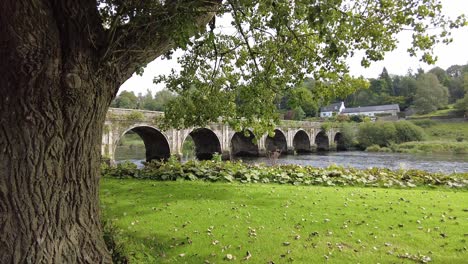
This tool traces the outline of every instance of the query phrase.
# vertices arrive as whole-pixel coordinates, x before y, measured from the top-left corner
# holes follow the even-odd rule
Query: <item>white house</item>
[[[320,108],[320,117],[331,117],[334,115],[340,114],[345,109],[344,102],[338,102],[340,103],[336,103]]]
[[[341,113],[342,114],[351,116],[352,115],[363,115],[373,117],[380,114],[387,114],[393,116],[397,116],[397,113],[401,111],[398,104],[392,104],[390,105],[366,106],[361,107],[349,108],[344,109]]]

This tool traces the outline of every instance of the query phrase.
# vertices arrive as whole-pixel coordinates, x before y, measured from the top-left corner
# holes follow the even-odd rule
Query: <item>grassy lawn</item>
[[[436,111],[426,114],[416,114],[413,116],[411,117],[416,118],[424,118],[439,117],[454,116],[460,115],[459,110],[458,112],[455,108],[454,110],[454,104],[451,104],[447,106],[447,109],[436,110]],[[463,116],[463,115],[461,112],[461,116]]]
[[[105,219],[111,219],[120,232],[116,239],[125,246],[125,253],[133,263],[224,263],[228,254],[232,255],[233,263],[266,263],[270,261],[277,263],[415,263],[411,258],[422,260],[425,255],[435,263],[467,263],[468,215],[468,193],[464,191],[449,190],[441,187],[437,189],[394,189],[347,187],[298,186],[271,184],[208,183],[199,181],[162,182],[147,180],[103,178],[101,185],[101,203]],[[248,250],[250,257],[245,260]]]
[[[430,140],[437,141],[456,141],[456,139],[460,137],[463,138],[463,141],[468,141],[468,122],[435,122],[434,125],[428,127],[424,129]]]

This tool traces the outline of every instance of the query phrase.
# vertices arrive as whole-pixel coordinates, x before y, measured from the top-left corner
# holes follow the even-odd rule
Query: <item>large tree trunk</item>
[[[0,0],[0,263],[107,263],[111,261],[101,235],[98,194],[100,149],[102,129],[107,109],[121,82],[129,78],[136,68],[149,62],[167,51],[173,44],[170,32],[166,32],[164,27],[165,16],[154,15],[158,22],[149,27],[145,24],[148,19],[136,19],[132,26],[122,25],[115,30],[104,29],[95,0]],[[211,7],[209,12],[188,16],[198,25],[203,26],[210,20],[222,0],[211,2],[200,1],[201,6]],[[179,2],[167,1],[169,10],[176,10]],[[187,18],[182,5],[179,16],[185,22]],[[128,51],[137,50],[137,54]]]
[[[79,35],[82,25],[76,24],[78,32],[69,32],[70,36],[66,40],[61,29],[65,25],[53,20],[54,10],[47,1],[35,1],[31,4],[23,4],[15,0],[0,3],[0,133],[0,263],[107,263],[111,262],[102,237],[100,221],[98,192],[101,133],[108,105],[113,95],[109,86],[117,84],[104,78],[96,68],[93,51],[88,44],[73,40],[73,34]],[[63,12],[61,16],[69,15]]]
[[[0,137],[0,263],[95,263],[110,262],[101,234],[98,193],[101,128],[105,111],[104,106],[87,107],[71,104],[68,110],[61,109],[45,100],[43,96],[58,96],[52,93],[41,96],[37,94],[25,94],[9,87],[5,91],[2,86]],[[40,86],[37,81],[30,85]],[[21,83],[27,87],[25,78]]]

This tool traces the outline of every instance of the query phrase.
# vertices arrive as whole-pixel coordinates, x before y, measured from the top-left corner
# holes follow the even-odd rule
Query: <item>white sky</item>
[[[419,68],[423,68],[426,71],[436,66],[446,69],[452,65],[459,64],[468,64],[468,28],[466,27],[461,29],[457,29],[452,31],[453,42],[448,45],[440,44],[435,47],[435,53],[438,59],[435,65],[428,65],[419,61],[419,58],[409,56],[406,50],[411,45],[411,32],[403,32],[398,35],[399,44],[397,49],[393,52],[387,53],[383,61],[375,62],[368,68],[363,68],[360,64],[361,57],[357,56],[349,60],[350,71],[353,76],[363,76],[367,78],[376,78],[381,72],[384,66],[385,66],[390,74],[405,75],[410,68],[414,71]],[[172,60],[164,60],[158,59],[148,64],[142,77],[135,74],[120,87],[119,92],[126,90],[135,92],[135,94],[141,93],[145,94],[148,88],[153,94],[164,87],[160,85],[156,86],[153,82],[153,78],[160,74],[169,74],[172,69],[180,69],[174,55]],[[461,14],[468,16],[468,0],[441,0],[443,5],[444,14],[453,18]]]

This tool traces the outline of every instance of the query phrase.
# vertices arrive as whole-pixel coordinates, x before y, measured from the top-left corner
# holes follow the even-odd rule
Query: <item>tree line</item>
[[[319,115],[319,107],[325,106],[330,102],[334,102],[344,101],[347,107],[370,106],[374,105],[399,104],[401,111],[409,110],[410,113],[426,114],[441,109],[445,109],[450,104],[455,104],[455,108],[462,114],[468,112],[468,64],[463,65],[455,65],[451,66],[445,70],[439,67],[435,67],[425,73],[421,68],[414,72],[409,69],[406,75],[390,75],[384,66],[381,74],[376,78],[369,79],[367,83],[363,82],[355,84],[360,85],[355,92],[347,96],[337,96],[328,100],[314,97],[317,93],[314,92],[316,82],[310,78],[299,86],[291,90],[286,94],[279,96],[278,102],[278,108],[284,115],[284,119],[295,119],[299,120],[309,117],[315,117]]]
[[[344,99],[348,106],[360,106],[390,104],[399,104],[401,111],[411,108],[417,113],[424,114],[440,109],[446,108],[448,104],[456,103],[456,107],[460,104],[459,100],[465,100],[468,88],[468,64],[464,65],[455,65],[451,66],[445,70],[439,67],[433,68],[426,72],[419,68],[415,74],[410,69],[407,74],[403,76],[395,75],[390,75],[385,67],[377,79],[369,79],[370,83],[368,88],[362,88]],[[467,110],[459,106],[460,110]]]
[[[446,108],[450,104],[455,104],[455,108],[463,112],[468,111],[468,64],[451,66],[445,70],[439,67],[435,67],[425,73],[421,68],[414,72],[409,69],[406,75],[391,75],[385,67],[377,78],[372,78],[365,82],[354,82],[359,86],[355,92],[347,96],[339,96],[326,100],[322,97],[317,97],[316,86],[316,81],[309,78],[296,87],[282,94],[277,94],[276,101],[277,107],[284,119],[302,120],[308,117],[318,117],[320,106],[325,106],[328,102],[337,101],[344,101],[347,107],[365,106],[391,104],[399,104],[401,111],[409,110],[413,113],[423,114]],[[110,107],[159,111],[164,111],[167,103],[176,96],[166,88],[154,94],[148,89],[145,95],[127,91],[122,91],[113,101]]]
[[[123,91],[112,101],[111,106],[116,108],[137,109],[155,111],[165,111],[165,106],[171,99],[175,97],[173,93],[165,89],[160,91],[156,92],[154,97],[151,91],[147,88],[146,94],[139,93],[138,95],[131,91]]]

